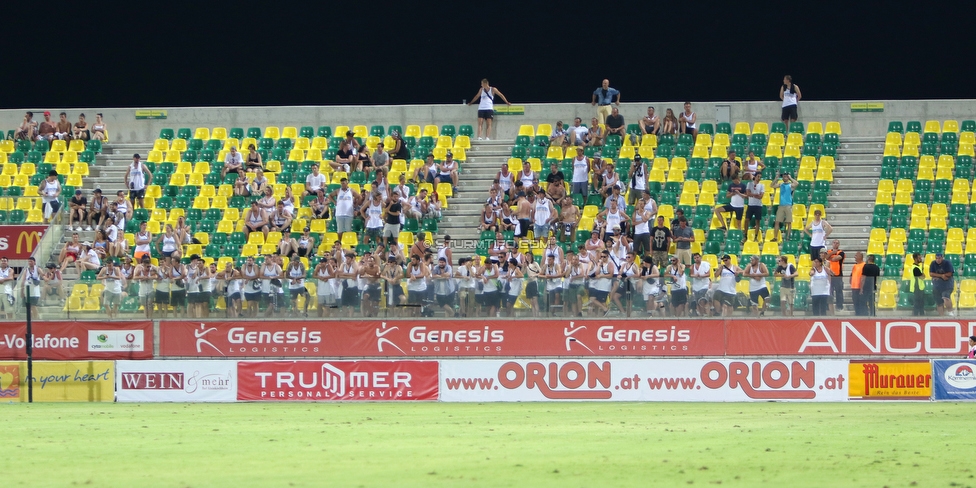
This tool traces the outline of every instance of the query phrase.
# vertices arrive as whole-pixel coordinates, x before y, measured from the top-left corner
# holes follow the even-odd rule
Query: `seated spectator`
[[[241,196],[250,196],[250,186],[251,184],[246,177],[239,177],[234,181],[234,194]]]
[[[458,163],[453,159],[453,155],[451,152],[447,152],[445,161],[440,164],[438,168],[438,174],[435,178],[435,184],[444,183],[451,183],[456,189],[458,182],[458,176],[457,172],[458,168]]]
[[[98,270],[101,266],[101,261],[97,253],[93,248],[90,242],[82,243],[81,254],[78,262],[75,263],[82,272],[88,270]]]
[[[346,132],[344,141],[348,146],[349,150],[354,154],[357,154],[361,150],[361,146],[358,141],[355,137],[355,133],[350,130]]]
[[[265,177],[262,169],[256,169],[256,175],[251,181],[248,188],[250,195],[262,195],[269,184],[269,180]]]
[[[549,138],[549,146],[568,146],[569,140],[567,133],[563,125],[563,121],[557,121],[556,126]]]
[[[68,227],[72,229],[72,225],[77,221],[77,226],[73,229],[77,231],[82,231],[82,225],[85,221],[88,207],[88,201],[86,197],[84,197],[81,189],[76,189],[74,194],[69,201],[69,222]]]
[[[398,179],[398,183],[395,187],[390,190],[390,193],[399,193],[401,203],[406,202],[409,197],[411,192],[410,187],[406,183],[406,177],[404,173],[400,173]]]
[[[494,230],[496,223],[496,215],[490,204],[485,203],[481,217],[478,228],[479,231],[490,230]]]
[[[603,146],[605,141],[606,133],[605,128],[598,123],[597,118],[591,118],[591,126],[589,130],[590,140],[588,146]]]
[[[87,123],[85,118],[85,114],[79,114],[79,120],[74,124],[73,129],[73,139],[80,139],[86,141],[90,139],[90,131]]]
[[[326,176],[319,172],[319,164],[312,164],[312,172],[306,177],[305,186],[305,190],[302,195],[302,197],[309,195],[316,194],[325,189],[326,185]]]
[[[90,204],[87,217],[87,224],[86,231],[92,231],[93,225],[95,229],[100,227],[109,210],[109,202],[107,197],[103,196],[101,188],[96,188],[93,192],[93,197]]]
[[[621,193],[621,187],[618,185],[607,185],[610,189],[609,193],[606,196],[604,203],[604,209],[610,208],[612,203],[616,203],[618,207],[624,209],[626,208],[626,204],[624,196]]]
[[[60,112],[59,117],[60,117],[56,127],[56,131],[54,134],[55,138],[62,140],[70,140],[72,135],[72,128],[71,123],[67,120],[67,116],[65,112]]]
[[[104,141],[107,140],[107,126],[104,121],[102,113],[96,113],[96,120],[92,127],[91,134],[91,138],[94,140]]]
[[[408,208],[405,210],[408,217],[419,220],[426,217],[430,210],[430,206],[428,202],[428,194],[427,189],[421,189],[418,195],[412,196],[408,201]]]
[[[15,140],[25,140],[32,141],[35,139],[37,130],[37,123],[33,121],[33,113],[31,111],[26,112],[22,123],[15,132],[14,137]]]
[[[82,271],[78,262],[81,256],[82,248],[82,243],[79,238],[79,235],[76,231],[72,236],[71,240],[65,244],[59,254],[58,260],[60,264],[60,268],[59,271],[63,273],[69,264],[75,266],[79,273]]]
[[[605,165],[602,177],[603,178],[600,192],[605,196],[609,195],[612,189],[622,190],[623,184],[614,170],[614,166],[611,162]]]
[[[249,152],[247,157],[246,164],[246,171],[249,172],[260,170],[263,170],[263,163],[261,155],[256,149],[254,145],[250,144],[248,147]]]
[[[377,145],[376,150],[372,154],[370,158],[370,164],[376,171],[381,169],[387,172],[390,170],[390,157],[389,153],[385,152],[385,145],[380,141]]]
[[[245,212],[244,219],[245,224],[244,229],[245,236],[247,236],[252,232],[262,232],[266,238],[268,230],[269,220],[266,212],[259,206],[257,201],[253,201],[250,208]]]
[[[496,176],[495,181],[498,185],[502,193],[510,198],[514,197],[514,187],[515,175],[511,172],[507,163],[504,163],[501,168],[500,172]]]
[[[51,119],[51,111],[44,111],[44,120],[39,127],[38,140],[45,140],[49,142],[53,140],[57,131],[57,126]]]
[[[684,111],[680,114],[679,118],[681,133],[684,134],[691,134],[695,140],[698,134],[697,125],[697,114],[691,110],[691,102],[684,102]]]
[[[566,191],[565,184],[561,177],[562,173],[561,172],[556,175],[553,182],[548,183],[545,193],[551,199],[556,202],[562,201],[562,198],[566,196]]]
[[[284,235],[290,235],[291,231],[291,225],[293,221],[292,215],[285,207],[284,202],[278,201],[275,207],[269,218],[269,223],[268,227],[269,231],[280,232]]]
[[[606,121],[607,135],[612,134],[618,135],[622,138],[626,136],[626,127],[623,116],[619,114],[619,107],[614,106],[610,115],[606,117]]]
[[[282,196],[278,201],[283,204],[286,211],[287,211],[294,217],[296,214],[296,200],[293,193],[290,185],[286,185]]]
[[[679,131],[679,123],[672,110],[669,107],[666,111],[666,115],[661,125],[660,134],[663,135],[668,134],[673,135],[677,135]]]
[[[655,115],[655,110],[653,106],[647,108],[647,114],[638,122],[643,135],[653,134],[656,135],[660,132],[660,118]]]
[[[347,140],[343,140],[340,145],[340,147],[336,154],[334,161],[328,162],[335,172],[337,171],[349,173],[354,165],[354,155]]]
[[[550,172],[546,176],[546,181],[549,185],[555,182],[561,182],[565,181],[565,176],[560,169],[557,162],[552,162],[550,166]]]
[[[407,161],[409,161],[411,156],[410,151],[399,132],[394,130],[390,134],[395,142],[395,146],[389,150],[392,158]]]
[[[436,189],[430,193],[427,199],[429,205],[429,209],[425,214],[425,218],[431,218],[440,219],[442,215],[442,202],[439,195],[436,190]]]
[[[732,180],[739,177],[740,166],[737,160],[735,151],[729,151],[727,159],[722,162],[720,168],[720,172],[722,180]]]
[[[589,129],[585,126],[583,126],[581,118],[577,117],[574,120],[574,125],[567,131],[569,135],[570,145],[577,146],[588,146],[590,139]]]
[[[753,174],[761,174],[765,168],[765,164],[757,158],[751,149],[748,153],[747,158],[742,163],[743,179],[752,179]]]
[[[325,189],[321,189],[316,192],[316,198],[311,201],[310,205],[314,219],[326,219],[330,218],[330,209],[327,201],[325,197]]]
[[[94,240],[92,244],[92,247],[98,255],[100,259],[104,259],[105,257],[110,255],[109,248],[109,243],[107,239],[104,231],[100,229],[96,231]]]
[[[354,171],[358,171],[369,172],[372,164],[370,153],[367,146],[363,145],[358,150],[358,152],[354,151],[355,155],[354,162]]]
[[[242,155],[237,150],[236,146],[231,146],[230,150],[226,155],[224,161],[224,166],[222,170],[221,177],[225,177],[228,172],[235,172],[242,176],[243,172],[244,163]]]
[[[263,196],[257,200],[258,205],[267,212],[272,212],[278,202],[274,195],[273,190],[270,186],[266,186],[264,190]]]
[[[522,165],[522,169],[517,176],[518,181],[522,183],[524,191],[527,193],[531,190],[535,191],[538,186],[539,177],[531,169],[531,164],[526,160]]]

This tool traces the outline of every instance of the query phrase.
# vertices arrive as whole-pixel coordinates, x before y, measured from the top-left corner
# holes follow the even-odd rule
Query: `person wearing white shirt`
[[[785,75],[781,86],[779,96],[782,101],[782,113],[781,118],[783,123],[789,126],[790,123],[795,122],[798,118],[798,103],[802,97],[801,92],[798,86],[792,83],[792,77],[789,75]]]
[[[321,190],[325,189],[326,176],[319,172],[319,165],[316,164],[312,166],[312,173],[306,177],[305,190],[302,195],[302,197],[313,194]]]
[[[229,172],[235,172],[240,173],[243,167],[244,161],[241,153],[238,152],[236,146],[231,146],[229,152],[225,155],[224,162],[224,166],[222,170],[222,179]]]
[[[761,237],[761,224],[764,208],[762,200],[765,192],[765,188],[761,181],[761,173],[754,173],[746,188],[746,195],[748,198],[748,207],[746,213],[746,228],[751,227],[755,221],[755,230],[756,240],[759,241]]]
[[[692,299],[697,308],[697,312],[698,316],[708,316],[710,309],[710,304],[706,297],[711,285],[711,264],[707,261],[703,261],[700,253],[693,253],[693,262],[691,266],[692,290]]]

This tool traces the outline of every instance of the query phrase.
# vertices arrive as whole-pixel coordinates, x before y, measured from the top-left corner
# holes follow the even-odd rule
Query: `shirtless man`
[[[580,211],[572,202],[572,198],[565,196],[560,203],[560,210],[558,220],[557,229],[558,235],[557,239],[561,242],[575,242],[576,232],[577,227],[580,217]]]
[[[364,317],[376,317],[378,313],[379,301],[381,296],[380,277],[380,269],[372,255],[368,253],[361,258],[360,267],[360,278],[364,279],[366,283],[366,287],[362,295],[361,312]]]
[[[519,222],[519,233],[516,235],[517,241],[526,237],[531,227],[532,221],[532,213],[534,206],[534,193],[529,193],[523,198],[519,199],[516,211],[516,217]]]

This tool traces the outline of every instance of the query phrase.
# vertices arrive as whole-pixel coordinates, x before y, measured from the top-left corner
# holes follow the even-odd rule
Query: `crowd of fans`
[[[79,114],[77,122],[72,125],[68,120],[66,112],[60,112],[58,122],[52,121],[50,110],[43,113],[44,120],[39,123],[35,121],[33,112],[27,111],[21,124],[14,132],[14,140],[36,141],[45,140],[49,142],[55,140],[96,140],[105,141],[108,137],[107,126],[101,113],[97,113],[95,122],[89,126],[84,113]]]

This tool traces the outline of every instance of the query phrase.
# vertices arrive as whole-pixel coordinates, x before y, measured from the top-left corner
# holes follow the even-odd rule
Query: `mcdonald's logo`
[[[16,254],[29,256],[40,242],[44,232],[36,231],[21,231],[16,243]]]

